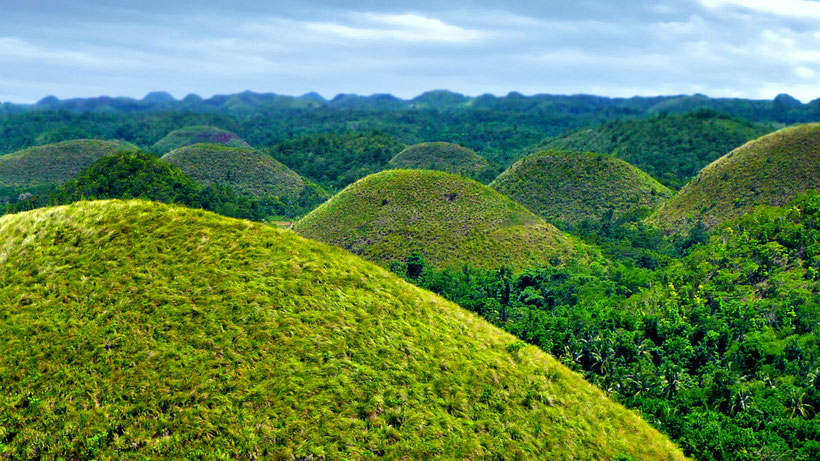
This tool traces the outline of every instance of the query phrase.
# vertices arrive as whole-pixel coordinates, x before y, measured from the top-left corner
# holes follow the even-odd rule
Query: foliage
[[[480,267],[492,267],[502,263],[517,267],[548,264],[558,265],[571,258],[585,259],[591,257],[588,249],[505,196],[475,181],[452,174],[427,170],[388,170],[365,178],[348,187],[296,223],[293,229],[303,236],[334,244],[386,266],[405,259],[411,252],[418,251],[434,267],[458,266],[467,263]]]
[[[713,227],[729,219],[740,217],[760,205],[783,205],[804,191],[820,188],[820,122],[786,128],[747,143],[710,164],[675,197],[658,210],[651,220],[671,233],[688,229],[699,220],[709,227]]]
[[[428,459],[438,457],[512,459],[684,459],[680,452],[661,434],[543,352],[520,342],[453,304],[406,283],[386,271],[338,249],[263,225],[220,217],[210,213],[143,201],[106,201],[44,209],[0,218],[0,457],[98,459],[123,458]]]
[[[498,175],[499,171],[497,167],[490,165],[488,161],[471,150],[451,143],[438,142],[416,144],[405,149],[390,160],[386,167],[392,169],[422,169],[442,171],[467,177],[486,184]]]
[[[497,178],[490,186],[555,224],[577,224],[584,220],[597,220],[610,211],[616,220],[640,208],[655,209],[672,195],[671,191],[640,170],[617,158],[590,153],[543,151],[520,160]]]
[[[216,127],[208,126],[191,126],[178,129],[173,131],[158,141],[152,146],[151,150],[161,155],[165,154],[181,147],[202,143],[212,143],[221,144],[229,147],[246,148],[252,147],[234,133]]]

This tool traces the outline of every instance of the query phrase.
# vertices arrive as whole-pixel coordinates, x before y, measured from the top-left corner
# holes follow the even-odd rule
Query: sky
[[[447,89],[469,95],[519,93],[592,94],[607,96],[662,95],[703,93],[709,96],[769,99],[784,92],[806,102],[820,97],[820,0],[673,0],[667,1],[547,0],[531,1],[448,0],[381,1],[369,0],[256,0],[252,1],[182,0],[0,0],[0,102],[32,103],[49,94],[59,97],[127,96],[140,98],[150,91],[167,91],[179,99],[192,92],[205,97],[247,90],[292,95],[315,91],[329,99],[340,93],[389,93],[407,99],[432,89]]]

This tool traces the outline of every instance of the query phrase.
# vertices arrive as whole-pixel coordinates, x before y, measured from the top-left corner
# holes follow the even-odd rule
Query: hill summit
[[[268,226],[226,218],[205,212],[142,201],[104,201],[44,209],[0,218],[0,417],[2,455],[51,458],[176,458],[427,459],[436,457],[518,459],[683,459],[682,453],[652,427],[538,349],[526,346],[467,311],[348,253]]]
[[[725,155],[706,167],[671,200],[659,209],[651,219],[669,232],[685,231],[699,221],[711,228],[727,220],[744,215],[759,205],[779,206],[787,203],[799,194],[808,190],[820,188],[820,122],[786,128],[751,141]]]
[[[575,241],[521,206],[490,188],[470,179],[448,173],[426,170],[389,170],[366,177],[349,186],[295,224],[294,230],[304,236],[336,245],[384,265],[403,261],[414,251],[420,252],[434,267],[459,267],[463,265],[495,269],[505,264],[519,268],[561,263],[571,257],[578,257],[584,252]]]
[[[577,224],[584,220],[598,220],[610,209],[616,219],[641,207],[656,208],[672,195],[671,191],[637,168],[617,158],[591,153],[544,151],[526,157],[516,163],[498,177],[490,186],[540,215],[550,222]]]
[[[171,132],[163,138],[156,142],[151,149],[161,155],[181,147],[199,143],[213,143],[222,144],[231,147],[251,148],[251,146],[234,133],[212,126],[191,126],[175,130]]]
[[[442,142],[427,142],[413,145],[408,147],[399,153],[388,162],[387,168],[394,169],[422,169],[442,171],[488,182],[496,173],[490,166],[488,161],[472,150],[452,143]]]

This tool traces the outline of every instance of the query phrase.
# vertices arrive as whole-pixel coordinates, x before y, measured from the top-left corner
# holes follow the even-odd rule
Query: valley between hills
[[[406,101],[389,95],[287,96],[246,92],[207,99],[154,93],[143,98],[44,99],[32,105],[0,104],[0,459],[405,459],[812,460],[820,458],[820,116],[820,99],[804,105],[785,94],[771,100],[713,99],[701,95],[622,98],[542,95],[466,96],[439,89]]]

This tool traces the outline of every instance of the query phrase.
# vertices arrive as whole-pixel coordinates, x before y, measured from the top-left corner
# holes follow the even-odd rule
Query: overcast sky
[[[316,91],[329,99],[339,93],[391,93],[407,99],[430,89],[448,89],[470,95],[507,92],[567,94],[582,93],[615,96],[703,93],[715,97],[772,98],[783,91],[805,102],[820,97],[820,2],[805,0],[696,0],[644,1],[582,0],[498,1],[422,0],[391,2],[368,0],[286,1],[147,0],[0,0],[0,101],[33,102],[49,94],[62,98],[106,95],[140,97],[152,90],[166,90],[178,98],[193,92],[205,97],[247,90],[295,95]]]

